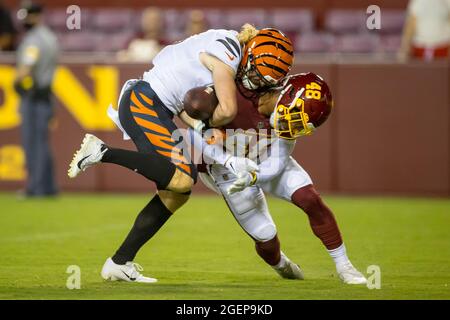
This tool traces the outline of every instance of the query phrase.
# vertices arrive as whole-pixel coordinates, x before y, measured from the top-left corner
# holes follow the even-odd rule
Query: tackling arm
[[[278,176],[284,170],[295,145],[295,141],[282,139],[277,139],[271,146],[271,154],[265,160],[261,162],[258,168],[258,171],[250,172],[241,171],[237,173],[237,179],[227,190],[228,194],[239,192],[250,186],[266,182],[271,180]]]
[[[219,164],[224,166],[229,169],[232,173],[236,174],[239,172],[245,172],[253,174],[259,170],[258,166],[255,162],[251,160],[246,158],[238,157],[234,156],[223,150],[222,143],[216,143],[210,144],[206,142],[200,133],[190,128],[189,130],[191,142],[196,150],[200,151],[203,158],[208,164]]]
[[[228,158],[228,154],[217,144],[209,144],[203,139],[202,134],[190,128],[189,129],[191,143],[197,151],[200,151],[205,160],[209,162],[209,164],[216,163],[224,165]]]

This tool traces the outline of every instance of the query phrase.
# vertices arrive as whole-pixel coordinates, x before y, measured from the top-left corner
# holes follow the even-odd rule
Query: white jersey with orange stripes
[[[148,82],[161,100],[170,111],[177,115],[183,110],[183,100],[186,92],[195,87],[204,86],[213,84],[212,74],[200,61],[200,53],[204,52],[216,57],[226,64],[230,66],[236,73],[242,56],[242,50],[237,37],[238,32],[232,30],[212,29],[205,32],[190,37],[182,41],[166,47],[154,58],[153,63],[154,67],[143,74],[143,80]]]

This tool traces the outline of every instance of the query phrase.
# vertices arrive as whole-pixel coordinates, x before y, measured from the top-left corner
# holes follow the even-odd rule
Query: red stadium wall
[[[296,65],[293,72],[311,71],[322,75],[328,82],[335,98],[335,109],[329,121],[312,136],[299,140],[294,156],[311,175],[319,189],[326,192],[360,194],[389,194],[450,196],[450,130],[449,65],[445,63],[424,64],[411,62],[407,64],[357,64],[318,64]],[[107,105],[116,100],[122,82],[129,78],[139,77],[148,65],[92,65],[71,63],[58,70],[56,91],[57,99],[56,119],[52,125],[52,138],[59,184],[63,190],[98,191],[150,191],[154,188],[147,180],[124,169],[109,165],[89,169],[89,174],[85,174],[74,180],[69,180],[66,174],[67,166],[86,131],[94,132],[110,144],[133,149],[132,143],[122,141],[120,134],[105,115]],[[0,189],[13,190],[22,186],[26,175],[20,145],[20,125],[17,107],[18,99],[12,88],[11,80],[14,75],[14,67],[0,62]],[[205,190],[200,182],[196,190]]]

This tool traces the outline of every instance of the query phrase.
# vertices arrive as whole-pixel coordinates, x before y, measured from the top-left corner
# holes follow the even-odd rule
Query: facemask
[[[254,90],[258,89],[258,85],[257,87],[253,82],[251,82],[248,78],[246,74],[242,79],[242,83],[245,88],[249,90]]]

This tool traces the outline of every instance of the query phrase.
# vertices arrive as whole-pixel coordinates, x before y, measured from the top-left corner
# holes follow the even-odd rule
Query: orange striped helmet
[[[245,45],[243,51],[243,55],[238,72],[237,77],[246,89],[253,90],[259,89],[263,87],[272,87],[277,85],[281,79],[287,75],[293,63],[293,48],[292,43],[289,38],[277,29],[267,28],[261,30],[251,39]]]

